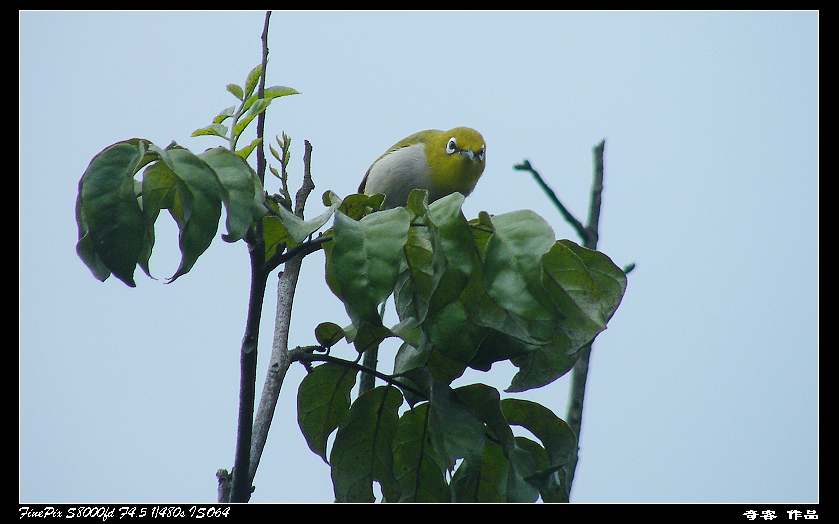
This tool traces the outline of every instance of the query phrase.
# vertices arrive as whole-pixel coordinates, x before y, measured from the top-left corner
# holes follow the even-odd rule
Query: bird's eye
[[[457,143],[454,137],[453,137],[449,139],[449,140],[446,147],[446,153],[450,155],[454,153],[457,149]]]
[[[477,154],[477,158],[479,159],[479,161],[483,162],[485,157],[485,146],[483,146],[478,150]]]

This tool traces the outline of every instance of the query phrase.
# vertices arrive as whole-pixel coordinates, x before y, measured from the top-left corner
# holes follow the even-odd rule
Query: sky
[[[819,162],[819,15],[818,11],[722,12],[407,11],[276,11],[270,21],[267,84],[291,86],[302,94],[276,100],[267,112],[266,137],[287,133],[292,139],[291,186],[301,183],[304,139],[313,144],[312,171],[316,187],[306,211],[319,214],[321,193],[352,194],[372,161],[399,139],[422,129],[474,126],[487,141],[487,168],[462,208],[467,218],[531,208],[550,223],[557,237],[581,241],[529,175],[512,168],[527,158],[577,218],[587,218],[594,146],[605,139],[605,175],[598,248],[620,266],[635,263],[622,304],[594,345],[586,393],[578,464],[570,501],[582,503],[806,503],[819,501]],[[242,82],[260,60],[264,12],[20,11],[19,16],[19,500],[30,503],[210,503],[216,500],[216,471],[234,464],[240,348],[247,305],[249,272],[246,246],[216,239],[191,272],[169,285],[163,281],[178,268],[177,229],[167,215],[160,216],[150,278],[138,269],[133,290],[114,278],[99,283],[76,255],[75,201],[80,177],[93,156],[112,143],[139,136],[163,147],[173,141],[196,152],[223,144],[218,139],[189,135],[235,101],[224,86]],[[252,502],[332,502],[329,467],[307,447],[296,422],[296,389],[306,370],[296,364],[287,377],[257,476]],[[325,284],[323,253],[305,258],[294,307],[290,345],[310,345],[319,322],[350,324],[342,305]],[[543,389],[502,396],[535,400],[565,417],[569,386],[568,374]],[[271,348],[277,278],[270,278],[261,329],[258,392]],[[454,385],[482,382],[504,390],[516,368],[496,364],[489,373],[471,372]],[[380,360],[396,351],[384,345]]]

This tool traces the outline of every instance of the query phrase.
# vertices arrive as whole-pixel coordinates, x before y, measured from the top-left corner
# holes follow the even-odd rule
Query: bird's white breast
[[[369,194],[381,193],[386,195],[385,203],[387,207],[404,205],[411,190],[416,189],[423,189],[430,190],[430,184],[429,169],[425,153],[425,144],[419,143],[397,149],[385,155],[374,163],[367,176],[365,191]]]

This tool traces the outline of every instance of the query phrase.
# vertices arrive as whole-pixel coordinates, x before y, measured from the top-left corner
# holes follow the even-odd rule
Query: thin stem
[[[598,230],[602,199],[603,183],[604,165],[603,160],[605,145],[605,139],[593,148],[594,171],[591,191],[589,215],[588,224],[586,229],[589,233],[586,239],[584,246],[590,249],[596,249],[598,238]]]
[[[291,352],[291,360],[307,363],[317,361],[335,363],[354,369],[363,373],[372,375],[386,382],[416,395],[422,399],[427,399],[426,393],[403,383],[386,374],[358,363],[335,357],[328,355],[318,355],[311,352],[310,348],[297,348]]]
[[[377,369],[378,361],[379,344],[377,344],[364,351],[362,363],[365,368],[374,370]],[[359,395],[371,390],[375,387],[375,375],[370,373],[362,373],[359,383]],[[384,317],[385,306],[386,302],[382,302],[379,313],[380,319]]]
[[[565,468],[569,496],[579,458],[579,454],[586,382],[589,368],[592,346],[590,342],[580,350],[580,354],[571,372],[571,389],[566,420],[577,437],[577,451],[571,461]],[[596,249],[599,236],[598,230],[603,186],[603,157],[605,146],[605,139],[593,148],[594,167],[588,224],[585,229],[586,233],[583,237],[585,247],[592,250]]]
[[[262,45],[262,73],[260,76],[258,90],[258,99],[264,98],[265,81],[268,58],[268,44],[267,44],[269,24],[271,11],[266,11],[265,20],[263,30],[261,37]],[[266,171],[266,164],[264,146],[264,140],[261,140],[257,149],[257,172],[260,182],[264,183]],[[264,139],[265,111],[262,111],[257,117],[257,138]]]
[[[588,240],[589,234],[587,230],[580,221],[573,216],[573,215],[561,202],[554,191],[548,185],[537,171],[533,168],[528,160],[524,160],[522,164],[514,165],[514,169],[528,171],[534,178],[540,187],[554,204],[567,222],[574,228],[584,241]]]
[[[280,265],[298,256],[303,257],[322,248],[322,244],[332,240],[332,236],[327,234],[301,244],[293,248],[283,252],[278,249],[269,261],[266,263],[269,271],[271,271]]]
[[[362,365],[366,370],[376,370],[378,363],[378,352],[379,346],[376,345],[364,351]],[[371,390],[375,387],[375,379],[378,375],[376,373],[364,372],[361,376],[359,384],[359,395]]]

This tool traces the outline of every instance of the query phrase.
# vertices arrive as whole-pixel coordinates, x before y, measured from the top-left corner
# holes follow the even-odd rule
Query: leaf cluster
[[[275,203],[269,201],[260,179],[246,160],[261,139],[257,139],[241,149],[236,148],[238,139],[254,118],[267,109],[274,98],[298,93],[293,89],[281,86],[266,88],[262,94],[255,91],[263,70],[261,64],[250,71],[243,88],[233,83],[226,87],[240,101],[239,105],[224,109],[208,127],[195,131],[192,136],[213,135],[228,139],[229,148],[218,147],[196,154],[174,143],[162,148],[145,139],[134,138],[110,145],[94,157],[80,179],[76,205],[78,233],[77,253],[97,279],[104,281],[112,274],[129,286],[135,287],[134,272],[138,264],[150,276],[149,261],[155,241],[154,226],[161,210],[167,210],[178,225],[181,262],[169,283],[188,272],[216,235],[223,206],[227,216],[227,233],[221,236],[227,243],[243,239],[256,223],[279,212]],[[270,255],[288,235],[285,229],[278,231],[272,222],[269,226]],[[282,165],[284,172],[288,159],[286,147]],[[232,119],[232,127],[223,123]]]
[[[98,279],[104,281],[112,274],[129,286],[134,287],[134,271],[138,264],[150,277],[149,260],[155,240],[154,226],[161,210],[167,209],[178,225],[181,262],[170,282],[188,272],[216,235],[223,205],[227,214],[227,232],[222,238],[228,242],[234,242],[244,237],[253,222],[260,219],[270,211],[262,185],[249,165],[238,155],[224,148],[213,148],[197,155],[175,144],[163,149],[144,139],[131,139],[111,145],[94,157],[80,181],[76,204],[76,215],[79,234],[77,252]],[[134,178],[142,170],[140,181]]]
[[[549,225],[532,211],[521,211],[495,216],[484,213],[468,222],[460,211],[464,196],[456,193],[428,205],[425,191],[413,191],[407,206],[354,217],[337,210],[331,232],[332,241],[325,245],[327,284],[342,301],[353,324],[343,329],[332,323],[321,324],[316,331],[318,342],[329,349],[342,338],[353,343],[359,355],[391,336],[402,341],[394,359],[394,371],[384,385],[363,393],[353,402],[350,395],[360,368],[331,361],[314,368],[298,388],[298,421],[311,449],[330,464],[337,501],[373,501],[373,482],[379,483],[385,501],[501,501],[568,500],[562,468],[576,453],[576,437],[567,424],[544,407],[528,401],[501,398],[498,391],[481,383],[454,389],[451,384],[469,368],[488,371],[495,361],[510,360],[518,369],[507,391],[517,392],[548,385],[572,368],[581,349],[603,330],[619,304],[626,286],[625,274],[603,254],[555,237]],[[392,294],[400,322],[393,326],[384,326],[379,308]],[[513,435],[512,425],[525,426],[539,441]],[[337,430],[331,451],[327,456],[327,437]]]

